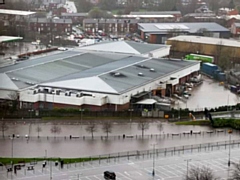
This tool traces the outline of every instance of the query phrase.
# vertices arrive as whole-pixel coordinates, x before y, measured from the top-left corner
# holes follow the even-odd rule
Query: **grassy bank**
[[[10,158],[0,157],[0,163],[7,165],[5,164],[11,164],[12,161],[14,163],[12,164],[25,163],[35,162],[47,160],[48,161],[56,161],[63,160],[64,164],[71,163],[76,163],[90,161],[94,160],[98,160],[100,158]],[[102,157],[101,159],[106,159]]]
[[[125,121],[128,120],[129,122],[129,118],[125,117],[102,117],[98,116],[100,117],[85,117],[81,120],[83,121],[88,120],[121,120]],[[80,121],[81,118],[77,116],[67,117],[68,116],[64,117],[42,117],[42,120],[76,120]]]
[[[199,120],[195,121],[184,121],[174,123],[177,125],[194,125],[207,126],[211,125],[210,121],[206,120]]]
[[[229,127],[235,129],[239,129],[240,131],[240,119],[230,119],[232,118],[227,119],[223,118],[225,119],[221,118],[217,118],[213,120],[213,127],[220,127],[218,128],[225,127]]]

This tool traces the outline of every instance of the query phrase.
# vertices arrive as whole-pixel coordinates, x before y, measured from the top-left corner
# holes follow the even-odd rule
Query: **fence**
[[[93,163],[101,164],[102,162],[106,163],[115,162],[122,160],[139,160],[148,159],[154,156],[157,157],[164,157],[177,155],[194,153],[201,152],[213,151],[223,149],[227,150],[231,148],[239,148],[240,146],[240,140],[233,140],[229,141],[223,141],[211,143],[206,143],[191,145],[187,145],[172,147],[156,149],[137,151],[139,150],[133,151],[120,152],[107,154],[83,157],[79,158],[69,159],[65,161],[65,167],[69,168],[69,167],[73,166],[77,167],[78,166],[83,166],[87,164],[88,163],[92,164]],[[50,157],[52,158],[47,158],[48,161],[51,161],[51,159],[61,159],[57,157]],[[45,158],[43,157],[37,157],[36,160],[40,158]],[[83,158],[88,159],[86,161],[85,160],[80,158]],[[24,158],[20,158],[23,160],[24,162]],[[36,165],[38,163],[34,161]]]
[[[88,140],[92,139],[97,140],[97,139],[106,140],[111,140],[130,139],[160,139],[179,138],[179,139],[183,138],[187,138],[191,136],[197,137],[202,136],[202,137],[206,136],[209,137],[213,136],[222,135],[229,136],[228,130],[226,129],[222,129],[224,130],[218,129],[220,130],[200,131],[187,131],[180,133],[168,133],[150,134],[146,134],[142,136],[140,129],[139,132],[141,134],[136,134],[132,135],[132,134],[112,135],[107,135],[109,136],[103,135],[99,136],[94,136],[92,137],[91,135],[85,136],[74,136],[70,135],[66,136],[59,136],[53,134],[52,136],[41,136],[41,132],[39,137],[37,136],[23,136],[15,135],[16,140],[17,139],[24,139],[31,140],[40,139],[45,140],[43,139],[49,140],[53,140],[51,139],[58,140]],[[232,130],[231,134],[240,135],[240,130]],[[11,135],[7,135],[4,137],[0,136],[1,140],[3,138],[7,138],[12,137],[12,133]]]
[[[30,140],[39,139],[45,139],[49,140],[53,139],[58,140],[78,140],[99,139],[104,140],[108,139],[109,140],[128,139],[163,139],[168,138],[166,139],[173,138],[177,138],[181,139],[182,138],[186,138],[192,136],[198,137],[200,136],[204,137],[205,136],[210,136],[222,135],[229,136],[228,130],[226,129],[222,129],[224,130],[218,129],[220,130],[200,131],[187,131],[180,133],[168,133],[150,134],[141,135],[141,131],[139,129],[139,134],[133,134],[135,135],[129,134],[115,135],[111,135],[105,136],[107,135],[95,136],[88,135],[86,136],[74,136],[70,135],[66,136],[57,136],[53,134],[52,136],[41,136],[41,133],[39,137],[37,136],[23,136],[15,135],[15,138],[20,139],[26,139]],[[232,130],[231,134],[240,135],[240,130]],[[5,138],[12,137],[12,135],[10,135],[3,137],[1,136],[0,138]]]

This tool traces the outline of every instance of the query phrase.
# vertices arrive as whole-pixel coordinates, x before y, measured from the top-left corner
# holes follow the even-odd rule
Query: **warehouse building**
[[[218,65],[220,56],[224,56],[227,62],[231,63],[232,62],[236,63],[240,63],[240,42],[236,40],[230,39],[223,39],[210,37],[194,36],[189,36],[183,35],[181,36],[173,37],[168,39],[167,42],[168,45],[171,45],[171,55],[175,56],[176,57],[183,57],[187,54],[194,53],[211,56],[215,57],[214,58],[214,62]]]
[[[226,28],[214,22],[203,22],[191,23],[187,23],[181,22],[183,23],[139,23],[138,26],[138,32],[141,36],[141,37],[145,42],[146,40],[150,43],[159,44],[165,44],[168,38],[169,38],[181,35],[200,35],[213,37],[220,38],[229,38],[230,36],[230,31]]]
[[[0,99],[7,99],[10,93],[17,92],[20,102],[20,108],[47,109],[66,107],[88,109],[92,111],[108,110],[117,111],[127,109],[142,100],[150,94],[161,96],[170,96],[175,90],[178,84],[183,83],[199,71],[200,66],[199,62],[191,61],[187,61],[165,58],[163,51],[167,51],[165,54],[169,52],[165,46],[140,43],[128,42],[112,42],[88,46],[46,56],[28,60],[11,66],[5,67],[0,69]],[[121,49],[117,46],[121,44]]]

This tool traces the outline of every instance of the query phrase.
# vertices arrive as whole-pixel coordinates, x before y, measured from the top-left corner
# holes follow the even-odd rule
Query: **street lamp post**
[[[153,165],[152,176],[155,176],[155,145],[157,144],[152,144],[153,148]]]
[[[178,118],[180,121],[180,103],[179,105],[180,101],[178,99]]]
[[[130,119],[130,127],[131,129],[132,117],[132,111],[133,113],[134,109],[129,109],[128,111],[130,112],[130,116],[129,121]]]
[[[188,160],[183,160],[187,162],[187,168],[186,179],[188,180],[189,179],[188,176],[188,169],[189,161],[191,161],[191,159],[186,159]]]
[[[11,138],[12,142],[11,151],[11,159],[12,157],[11,164],[11,179],[13,179],[13,158],[14,148],[13,143],[14,145],[14,139],[15,135],[13,134]]]
[[[229,134],[229,152],[228,156],[229,154],[228,163],[228,167],[230,167],[231,163],[230,157],[231,153],[231,134]]]

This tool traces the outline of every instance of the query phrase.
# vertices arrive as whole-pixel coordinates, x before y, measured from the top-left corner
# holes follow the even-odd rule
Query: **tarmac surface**
[[[38,162],[34,167],[33,170],[27,170],[30,165],[26,164],[22,169],[17,171],[17,175],[11,172],[7,172],[4,167],[0,168],[0,180],[16,179],[23,180],[29,179],[34,180],[45,180],[49,179],[62,180],[103,180],[103,172],[107,170],[114,171],[116,174],[118,180],[179,180],[185,178],[188,168],[188,173],[191,168],[202,167],[204,166],[211,169],[216,177],[224,180],[230,177],[235,163],[239,163],[240,157],[240,149],[239,144],[228,146],[217,146],[191,150],[187,149],[183,151],[170,152],[164,153],[159,153],[155,151],[154,155],[150,153],[146,154],[141,154],[137,156],[124,157],[85,162],[80,163],[66,164],[61,169],[59,166],[55,166],[55,162],[48,162],[45,168],[42,167],[42,162]],[[155,176],[152,176],[153,168],[155,172]],[[231,163],[229,168],[228,163],[229,159]]]

